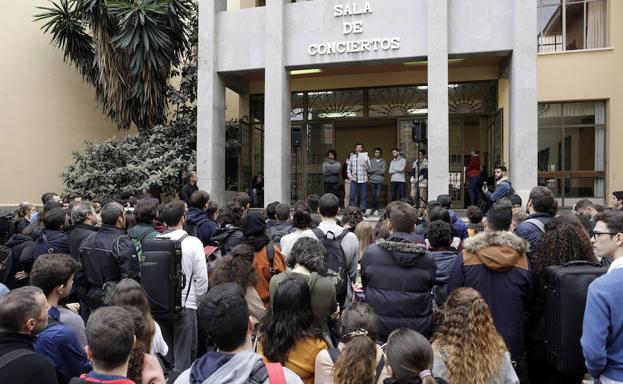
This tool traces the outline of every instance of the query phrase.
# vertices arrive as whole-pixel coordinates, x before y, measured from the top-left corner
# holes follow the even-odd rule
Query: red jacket
[[[467,166],[467,177],[472,177],[479,176],[481,170],[480,157],[481,156],[477,155],[471,157],[469,162]]]

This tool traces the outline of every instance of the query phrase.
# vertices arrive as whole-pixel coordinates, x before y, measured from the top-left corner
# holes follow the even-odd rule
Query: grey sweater
[[[331,161],[325,160],[322,165],[322,169],[323,177],[325,183],[338,183],[338,176],[340,172],[340,161]]]
[[[368,172],[368,176],[369,182],[376,184],[383,183],[384,179],[384,176],[386,168],[386,163],[384,159],[371,158],[369,164]]]
[[[405,182],[405,174],[406,160],[402,156],[397,159],[393,159],[390,164],[389,172],[391,175],[391,182]]]

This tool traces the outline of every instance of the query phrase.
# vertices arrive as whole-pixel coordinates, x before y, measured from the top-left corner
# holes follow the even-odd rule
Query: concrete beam
[[[447,0],[427,0],[428,48],[428,162],[428,199],[434,199],[440,194],[447,194],[449,187],[449,136],[448,95],[448,5]]]
[[[510,127],[509,131],[510,151],[510,176],[515,192],[522,197],[523,201],[527,201],[530,190],[537,185],[538,157],[537,75],[537,42],[533,35],[537,25],[537,13],[536,0],[514,1],[514,24],[513,28],[514,38],[514,47],[510,64],[509,86],[510,110]]]
[[[290,202],[291,175],[290,170],[291,137],[290,130],[290,99],[291,101],[289,74],[285,67],[286,59],[285,29],[284,24],[286,0],[267,0],[266,6],[265,45],[266,66],[265,71],[265,108],[264,137],[264,169],[265,181],[264,190],[265,195],[264,199],[265,203],[273,201]]]
[[[216,13],[226,10],[227,0],[199,0],[199,58],[197,117],[197,163],[198,187],[209,192],[212,198],[222,203],[225,203],[225,86],[223,80],[216,70],[217,35],[216,20]]]

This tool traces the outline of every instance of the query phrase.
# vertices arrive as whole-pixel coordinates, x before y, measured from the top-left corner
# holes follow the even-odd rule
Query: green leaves
[[[52,35],[52,42],[64,51],[64,59],[77,67],[85,80],[94,86],[97,98],[105,114],[121,129],[127,129],[134,123],[140,131],[148,130],[154,125],[164,123],[167,110],[167,82],[186,55],[195,55],[190,43],[196,41],[197,5],[191,0],[50,0],[50,7],[40,7],[41,13],[35,16],[35,20],[43,22],[42,30]]]

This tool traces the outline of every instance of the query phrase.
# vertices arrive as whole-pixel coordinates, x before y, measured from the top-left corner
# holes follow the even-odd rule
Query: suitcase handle
[[[572,260],[574,261],[570,261],[562,265],[565,267],[578,265],[582,265],[599,266],[599,264],[593,263],[583,260]]]

